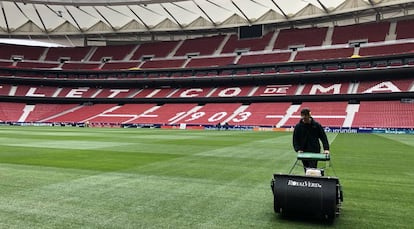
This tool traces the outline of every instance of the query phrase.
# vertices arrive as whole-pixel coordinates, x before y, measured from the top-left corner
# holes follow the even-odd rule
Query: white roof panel
[[[414,5],[414,1],[410,0],[180,0],[46,0],[0,0],[4,14],[0,14],[0,36],[6,37],[26,33],[29,37],[32,33],[37,35],[42,34],[47,36],[64,34],[64,29],[68,28],[68,33],[72,34],[77,33],[81,36],[86,31],[100,35],[108,33],[138,33],[156,31],[176,31],[183,30],[225,28],[259,23],[293,25],[298,21],[302,24],[304,20],[313,19],[312,24],[323,18],[322,24],[326,24],[328,20],[332,20],[332,24],[338,24],[349,21],[353,17],[360,17],[361,21],[375,21],[375,14],[380,13],[384,19],[391,18],[395,15],[401,15],[402,10],[412,15]],[[32,25],[34,31],[29,31]],[[367,12],[372,15],[367,17]]]

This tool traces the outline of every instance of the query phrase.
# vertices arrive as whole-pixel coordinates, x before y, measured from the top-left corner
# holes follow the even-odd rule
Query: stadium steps
[[[178,43],[173,49],[167,56],[167,58],[171,58],[174,57],[174,56],[179,48],[181,47],[185,40],[182,40],[178,42]]]
[[[280,127],[284,126],[285,123],[291,118],[294,113],[298,111],[301,105],[299,105],[295,104],[297,105],[292,105],[286,110],[286,114],[285,115],[276,125],[276,127]]]
[[[231,34],[227,34],[224,38],[223,40],[213,55],[218,55],[216,56],[220,55],[223,50],[224,47],[230,38],[231,36]]]
[[[332,37],[334,29],[334,27],[328,27],[328,28],[325,40],[323,41],[322,46],[325,46],[332,45]]]
[[[385,39],[385,41],[396,40],[397,34],[396,35],[396,30],[397,22],[391,22],[390,25],[389,31]]]
[[[360,104],[348,104],[346,111],[347,115],[346,116],[342,127],[346,128],[350,128],[351,127],[356,114],[359,110],[359,108]]]
[[[274,49],[274,45],[276,40],[279,33],[279,30],[276,30],[272,36],[269,42],[268,46],[266,46],[264,50],[266,51],[270,51]]]
[[[128,61],[132,59],[130,58],[132,58],[134,54],[137,50],[139,47],[139,45],[136,45],[132,50],[130,53],[125,56],[124,61]]]

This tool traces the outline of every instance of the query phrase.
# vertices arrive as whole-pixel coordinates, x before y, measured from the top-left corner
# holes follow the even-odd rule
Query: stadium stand
[[[15,121],[13,122],[19,121],[21,116],[22,116],[25,105],[24,103],[16,103],[4,102],[0,102],[0,119],[2,122]]]
[[[126,57],[133,52],[137,45],[114,45],[112,46],[99,46],[95,48],[95,50],[89,60],[92,61],[101,61],[106,58],[108,60],[125,60]]]
[[[48,61],[58,61],[62,60],[81,61],[86,60],[86,58],[91,51],[92,47],[49,47],[46,54],[45,60]]]
[[[389,31],[390,26],[390,22],[380,22],[376,23],[371,23],[359,24],[344,26],[338,26],[334,27],[332,38],[332,44],[346,44],[350,42],[356,42],[360,41],[367,42],[379,42],[384,41]]]
[[[114,107],[114,104],[96,104],[94,105],[80,105],[73,108],[65,111],[53,116],[40,120],[43,122],[61,122],[65,123],[66,122],[70,123],[83,122],[96,116],[103,113],[108,110]]]
[[[235,58],[235,56],[227,56],[219,57],[221,56],[217,57],[200,58],[194,57],[196,58],[191,58],[189,62],[187,63],[185,67],[189,68],[194,67],[213,67],[226,66],[234,64]]]
[[[175,123],[179,122],[180,123],[196,125],[217,125],[217,123],[224,123],[228,122],[233,118],[237,116],[238,110],[242,105],[241,103],[226,103],[222,104],[218,103],[208,103],[210,104],[201,105],[193,109],[200,108],[197,110],[192,112],[188,112],[179,119]]]
[[[113,104],[112,108],[100,114],[98,114],[85,120],[94,123],[128,123],[132,122],[141,117],[145,117],[145,113],[155,106],[155,104],[126,104],[121,106]]]
[[[281,103],[268,102],[270,103],[253,103],[247,106],[245,110],[244,110],[239,114],[238,118],[233,119],[228,123],[231,125],[245,125],[250,126],[248,125],[257,126],[276,126],[285,115],[287,110],[292,103],[281,102]]]
[[[359,127],[382,128],[386,127],[389,128],[405,128],[414,126],[414,119],[412,118],[412,114],[414,107],[413,103],[403,103],[399,101],[361,101],[360,105],[359,110],[356,114],[355,118],[352,125],[355,127]]]
[[[296,111],[292,113],[288,120],[284,123],[278,124],[284,126],[293,126],[299,122],[301,109],[306,108],[312,108],[312,116],[316,119],[321,123],[324,123],[325,126],[336,127],[343,127],[347,114],[347,110],[348,102],[305,102],[298,107]]]
[[[10,60],[11,59],[18,58],[22,60],[39,60],[41,56],[42,56],[46,49],[45,47],[31,46],[20,45],[4,44],[0,44],[0,49],[2,50],[0,54],[0,59]]]
[[[55,63],[40,62],[36,62],[22,61],[18,61],[15,66],[19,68],[34,69],[38,68],[39,69],[49,69],[58,68],[60,65],[60,63],[54,62]]]
[[[162,41],[160,42],[144,43],[140,45],[139,46],[135,51],[130,59],[133,60],[142,60],[143,57],[147,56],[156,58],[167,57],[174,49],[179,43],[179,41]]]
[[[387,40],[392,27],[390,22],[385,22],[344,26],[283,29],[269,32],[261,38],[239,39],[236,34],[219,35],[172,41],[149,42],[136,45],[76,47],[71,48],[53,47],[30,47],[14,45],[2,45],[5,51],[1,53],[0,69],[3,80],[13,79],[12,83],[6,81],[1,84],[0,93],[4,101],[19,99],[19,102],[2,102],[1,121],[56,122],[81,122],[126,124],[207,125],[226,123],[233,125],[291,127],[298,121],[300,108],[311,107],[315,117],[327,127],[382,127],[393,128],[414,127],[406,114],[414,111],[414,103],[402,102],[407,96],[408,101],[414,89],[414,79],[404,70],[414,64],[412,36],[404,32],[406,27],[412,24],[411,20],[394,22],[397,41]],[[387,112],[385,124],[369,122],[369,116],[380,116],[382,112]],[[61,99],[64,104],[43,102],[39,100]],[[392,120],[388,111],[396,109]],[[80,99],[80,102],[64,101],[66,99]],[[395,116],[401,117],[405,120],[398,123]],[[61,77],[65,79],[65,85],[60,85],[60,81]],[[354,46],[348,42],[363,42]],[[373,72],[383,68],[384,72]],[[45,81],[24,81],[33,79]],[[94,99],[103,103],[93,103]],[[387,72],[394,68],[396,72]]]
[[[141,64],[141,62],[137,61],[129,61],[127,62],[108,62],[104,63],[104,65],[100,68],[103,70],[120,70],[137,69]]]
[[[185,104],[173,104],[155,105],[148,109],[140,115],[135,120],[130,120],[126,123],[137,123],[135,122],[146,124],[152,124],[156,123],[161,124],[173,124],[178,123],[181,117],[185,116],[186,114],[191,112],[193,108],[198,105],[193,103]]]
[[[311,46],[322,46],[326,36],[328,28],[323,26],[322,28],[313,28],[291,29],[284,29],[280,30],[274,45],[274,49],[287,49],[291,46],[295,47],[296,46],[310,47]]]
[[[299,49],[295,57],[295,61],[300,61],[319,60],[340,59],[343,58],[351,58],[354,53],[354,48],[328,48],[330,49],[310,50],[301,50]]]
[[[391,93],[405,91],[405,92],[409,91],[413,91],[413,83],[414,83],[413,79],[390,79],[392,80],[370,81],[364,81],[359,83],[357,90],[358,93]]]
[[[220,45],[223,41],[225,37],[224,35],[218,35],[216,36],[206,37],[190,39],[185,39],[184,41],[175,53],[175,56],[186,56],[190,54],[194,54],[202,56],[207,55],[213,55],[218,49]]]
[[[0,67],[14,67],[13,64],[15,62],[6,60],[1,60],[0,63]]]
[[[61,67],[62,69],[67,70],[91,70],[93,69],[98,70],[100,67],[101,63],[93,63],[87,62],[89,63],[77,62],[65,62]]]
[[[300,94],[305,95],[319,95],[328,94],[332,95],[339,94],[347,94],[350,90],[351,83],[347,82],[342,82],[340,83],[322,83],[318,84],[318,83],[305,84]]]
[[[286,62],[290,59],[291,53],[291,51],[287,51],[283,52],[270,53],[260,54],[255,54],[247,55],[249,54],[244,55],[243,53],[237,63],[237,64],[242,65],[256,64],[269,63],[277,63]]]
[[[392,44],[376,46],[371,46],[367,47],[362,45],[359,51],[359,56],[364,56],[362,57],[371,56],[392,55],[398,54],[402,54],[414,52],[414,43],[403,43],[399,44]]]
[[[230,37],[225,44],[223,48],[221,53],[234,53],[241,50],[256,51],[263,51],[269,44],[271,37],[272,39],[273,33],[269,33],[260,38],[239,39],[237,35],[233,34]]]
[[[414,32],[412,29],[414,25],[414,21],[413,19],[410,19],[406,20],[401,20],[397,22],[396,29],[396,39],[405,39],[414,38]]]
[[[66,111],[71,110],[78,106],[77,104],[38,104],[34,105],[26,105],[31,111],[26,118],[21,121],[30,122],[40,122],[43,120],[53,116],[58,115]]]
[[[146,61],[139,67],[143,69],[147,68],[147,69],[151,68],[155,69],[168,68],[181,68],[184,64],[186,60],[187,59],[171,59],[153,60]]]

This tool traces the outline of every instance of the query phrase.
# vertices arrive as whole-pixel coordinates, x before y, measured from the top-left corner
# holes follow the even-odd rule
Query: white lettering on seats
[[[68,94],[64,97],[78,98],[82,98],[83,93],[87,92],[89,89],[89,87],[81,87],[79,88],[72,89],[70,92],[69,90]]]
[[[384,81],[386,82],[382,82],[362,92],[365,93],[388,92],[401,92],[401,90],[391,82],[389,81]]]
[[[180,94],[180,97],[195,97],[199,96],[199,93],[203,92],[203,89],[199,88],[191,88],[193,89],[188,89],[184,91]]]
[[[319,84],[314,84],[311,89],[309,93],[311,95],[315,95],[318,91],[322,93],[327,93],[331,91],[333,91],[332,94],[340,94],[340,90],[342,85],[340,84],[335,84],[328,87],[325,87]]]
[[[268,85],[260,95],[261,96],[268,96],[281,95],[285,95],[287,94],[287,90],[293,85]]]
[[[233,97],[239,95],[241,92],[241,88],[237,87],[231,87],[233,88],[228,88],[221,90],[218,94],[219,97]]]
[[[45,97],[45,95],[43,94],[36,94],[36,92],[37,88],[31,87],[26,94],[26,96],[41,97]]]

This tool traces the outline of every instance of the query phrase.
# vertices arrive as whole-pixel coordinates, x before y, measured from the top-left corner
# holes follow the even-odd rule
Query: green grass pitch
[[[225,228],[378,228],[413,228],[412,223],[414,208],[414,135],[328,134],[331,145],[332,165],[343,187],[344,199],[341,215],[331,224],[282,218],[273,212],[273,197],[270,187],[270,181],[273,173],[287,173],[295,161],[296,156],[291,147],[291,132],[212,131],[143,129],[78,128],[63,127],[0,127],[0,228]],[[300,172],[301,168],[296,168],[294,172]],[[333,173],[328,169],[328,175]]]

